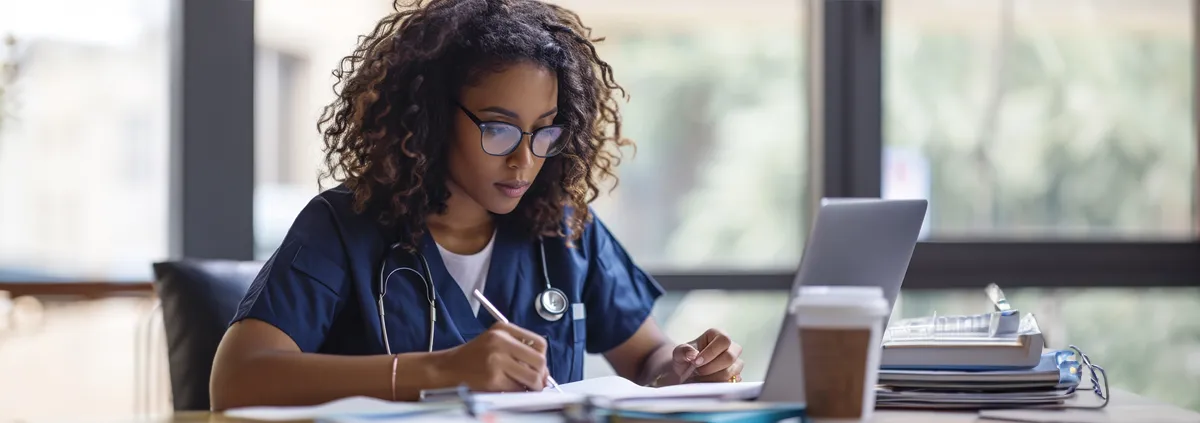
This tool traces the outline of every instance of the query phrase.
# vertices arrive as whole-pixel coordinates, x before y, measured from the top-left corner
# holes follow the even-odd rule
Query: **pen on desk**
[[[498,321],[504,323],[509,323],[508,319],[503,316],[490,302],[478,289],[473,291],[473,295],[478,299],[483,307]],[[547,383],[554,388],[557,392],[561,393],[563,392],[556,381],[547,373]]]

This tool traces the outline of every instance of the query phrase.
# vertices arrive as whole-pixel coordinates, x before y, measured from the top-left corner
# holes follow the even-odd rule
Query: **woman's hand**
[[[451,384],[466,383],[471,390],[502,392],[523,391],[529,390],[542,391],[548,373],[545,354],[547,348],[546,341],[540,336],[514,325],[503,323],[496,323],[491,328],[465,344],[445,351],[439,367]]]
[[[733,341],[728,335],[717,329],[710,329],[695,340],[675,347],[672,354],[672,369],[679,379],[680,383],[697,382],[736,382],[741,380],[741,372],[745,363],[739,358],[743,348]],[[695,365],[695,372],[688,372]]]

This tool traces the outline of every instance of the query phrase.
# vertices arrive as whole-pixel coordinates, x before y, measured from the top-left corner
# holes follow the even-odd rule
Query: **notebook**
[[[261,406],[234,408],[223,412],[224,417],[239,420],[270,421],[291,421],[329,419],[341,417],[359,417],[390,418],[409,417],[422,414],[440,412],[456,408],[448,404],[392,402],[368,397],[356,396],[341,399],[314,406]]]
[[[502,393],[470,393],[471,400],[490,410],[523,411],[537,411],[556,410],[570,404],[580,403],[586,398],[608,401],[627,401],[651,399],[660,400],[686,398],[729,400],[744,400],[758,397],[762,387],[762,382],[722,383],[695,383],[654,388],[639,385],[620,376],[608,376],[559,385],[563,393],[556,392],[551,388],[538,392]]]
[[[879,374],[879,383],[895,387],[912,387],[939,388],[945,385],[961,386],[965,385],[985,388],[993,384],[1021,384],[1029,388],[1046,387],[1065,387],[1078,385],[1080,372],[1079,364],[1074,359],[1074,352],[1067,350],[1047,352],[1041,355],[1038,365],[1031,369],[983,371],[973,371],[951,370],[947,371],[931,370],[902,370],[882,369]]]

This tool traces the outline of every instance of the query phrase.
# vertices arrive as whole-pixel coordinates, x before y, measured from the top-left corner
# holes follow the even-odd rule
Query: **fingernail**
[[[697,355],[698,354],[694,351],[689,351],[685,353],[685,357],[689,362],[695,360]]]
[[[699,357],[694,360],[694,364],[697,366],[701,366],[703,365],[705,360],[704,359],[703,357]]]

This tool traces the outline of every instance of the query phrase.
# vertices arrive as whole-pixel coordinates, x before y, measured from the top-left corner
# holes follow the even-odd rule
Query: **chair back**
[[[176,411],[210,410],[209,381],[216,350],[238,306],[264,263],[253,261],[205,260],[186,259],[185,260],[154,263],[156,293],[160,299],[167,345],[167,351],[173,406]]]

